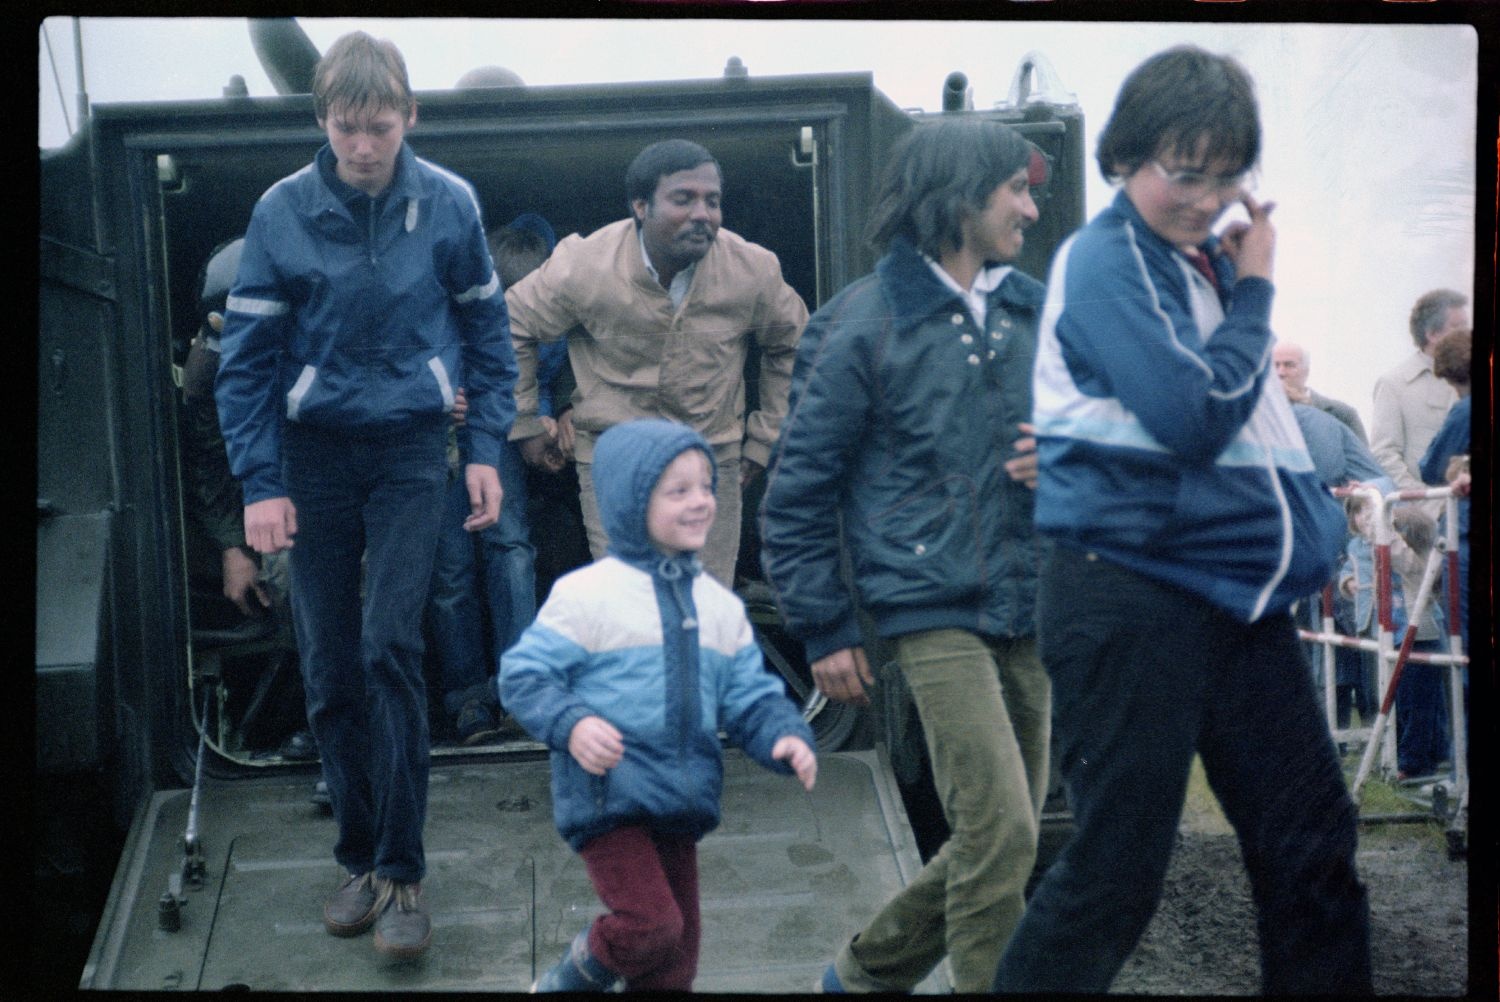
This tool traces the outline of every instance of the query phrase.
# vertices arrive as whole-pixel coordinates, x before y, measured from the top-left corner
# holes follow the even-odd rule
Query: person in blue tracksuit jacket
[[[1356,816],[1288,609],[1332,578],[1345,529],[1341,511],[1319,479],[1279,380],[1271,376],[1272,206],[1249,193],[1261,137],[1253,82],[1236,61],[1185,45],[1154,55],[1129,74],[1099,140],[1097,159],[1105,178],[1122,186],[1114,202],[1060,247],[1052,264],[1033,377],[1039,460],[1036,524],[1048,543],[1040,570],[1038,630],[1042,660],[1052,680],[1056,752],[1076,821],[1076,831],[1042,878],[999,964],[993,988],[1005,992],[1105,992],[1144,931],[1159,899],[1195,753],[1240,842],[1256,906],[1265,993],[1370,993],[1369,904],[1355,868]],[[1249,214],[1214,238],[1213,225],[1236,203]]]
[[[811,791],[816,775],[813,735],[777,678],[765,670],[741,600],[703,571],[698,557],[716,512],[714,452],[703,437],[687,426],[659,418],[618,423],[598,437],[593,456],[596,499],[610,542],[607,556],[558,580],[534,623],[501,659],[501,702],[532,735],[550,748],[555,823],[561,835],[580,856],[607,912],[578,934],[565,955],[532,986],[539,991],[690,990],[697,967],[699,936],[696,842],[718,825],[723,777],[720,731],[767,769],[795,775]]]
[[[501,496],[496,463],[514,414],[515,367],[502,292],[491,261],[475,193],[464,180],[416,156],[403,139],[417,117],[404,62],[395,46],[358,32],[337,39],[315,68],[313,90],[317,120],[329,139],[310,165],[272,186],[255,206],[228,306],[215,394],[233,473],[242,482],[247,543],[262,555],[290,549],[293,606],[311,726],[320,749],[338,831],[333,855],[345,873],[324,908],[324,925],[333,935],[354,936],[374,925],[376,949],[395,956],[418,956],[430,943],[431,923],[421,899],[429,746],[426,697],[421,672],[421,616],[435,551],[446,474],[445,439],[457,386],[467,389],[467,528],[474,532],[496,522]]]

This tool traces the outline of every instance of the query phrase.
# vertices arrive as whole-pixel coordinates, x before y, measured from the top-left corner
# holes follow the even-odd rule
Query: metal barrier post
[[[1336,663],[1335,644],[1325,639],[1320,645],[1323,670],[1323,688],[1325,715],[1330,733],[1335,733],[1337,729],[1336,694]],[[1320,596],[1321,606],[1320,627],[1324,636],[1336,633],[1333,610],[1334,606],[1333,591],[1335,584],[1327,584],[1323,589]]]

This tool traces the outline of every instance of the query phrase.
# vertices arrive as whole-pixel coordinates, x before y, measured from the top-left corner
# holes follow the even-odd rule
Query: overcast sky
[[[1355,406],[1369,425],[1373,380],[1412,351],[1405,320],[1417,295],[1443,285],[1472,295],[1478,38],[1468,25],[1363,25],[948,21],[363,19],[299,19],[319,51],[354,27],[394,41],[403,50],[415,90],[448,89],[469,67],[506,65],[531,85],[717,77],[730,56],[739,56],[754,76],[871,70],[877,86],[899,106],[938,110],[943,80],[954,69],[969,75],[976,108],[1003,100],[1024,54],[1041,51],[1084,110],[1088,157],[1124,76],[1144,58],[1172,44],[1190,42],[1240,58],[1257,81],[1265,138],[1259,193],[1278,202],[1277,295],[1273,323],[1279,337],[1304,344],[1312,353],[1311,386]],[[254,53],[244,19],[81,19],[85,83],[92,102],[217,98],[232,74],[243,76],[253,97],[275,94]],[[38,123],[41,146],[58,145],[78,123],[73,19],[44,21],[39,38]],[[1093,169],[1087,194],[1089,216],[1098,211],[1113,194]],[[725,224],[733,228],[732,191]],[[411,141],[420,150],[420,124]]]

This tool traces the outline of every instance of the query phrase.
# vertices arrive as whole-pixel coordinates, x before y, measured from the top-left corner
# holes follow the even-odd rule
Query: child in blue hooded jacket
[[[607,912],[576,937],[567,954],[532,987],[535,991],[690,990],[697,968],[699,925],[696,842],[719,823],[722,765],[719,731],[768,769],[794,775],[811,791],[817,773],[812,734],[778,680],[765,670],[741,601],[701,570],[697,555],[716,514],[713,452],[698,432],[667,420],[638,420],[615,426],[599,437],[594,456],[594,487],[610,546],[607,556],[558,580],[534,623],[501,661],[501,701],[527,730],[551,749],[554,819],[561,835],[581,856]]]

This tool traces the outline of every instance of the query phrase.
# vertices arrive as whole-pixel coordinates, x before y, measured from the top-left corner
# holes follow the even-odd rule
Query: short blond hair
[[[378,40],[361,30],[339,37],[319,60],[315,67],[312,88],[317,120],[325,122],[332,107],[339,106],[354,110],[391,108],[399,112],[404,119],[409,117],[415,105],[403,56],[390,40]]]

